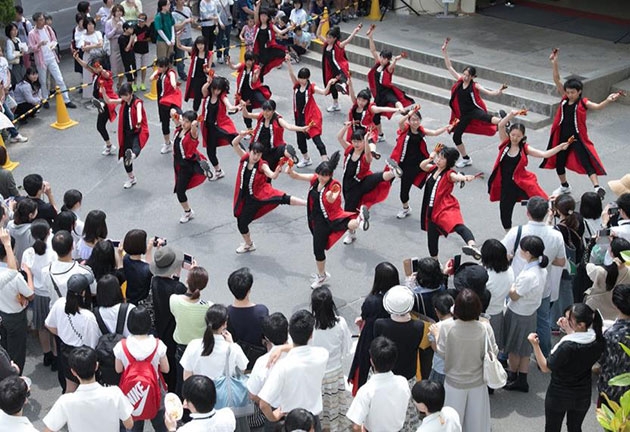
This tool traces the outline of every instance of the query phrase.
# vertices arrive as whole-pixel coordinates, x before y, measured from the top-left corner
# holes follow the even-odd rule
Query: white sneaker
[[[226,176],[223,170],[221,169],[222,170],[214,171],[213,177],[208,180],[212,181],[216,181]]]
[[[130,178],[124,183],[123,188],[125,189],[129,189],[136,185],[137,181],[135,177],[131,178]]]
[[[473,259],[477,260],[481,260],[481,253],[479,249],[475,246],[467,245],[462,247],[462,252],[466,255],[473,257]]]
[[[360,208],[359,213],[359,226],[363,231],[367,231],[368,230],[370,225],[369,222],[369,209],[364,205],[363,204]]]
[[[396,217],[399,219],[403,219],[410,215],[412,213],[412,209],[410,206],[406,208],[404,207],[398,212]]]
[[[312,281],[311,285],[310,285],[312,289],[315,289],[320,287],[329,280],[331,276],[330,273],[326,272],[325,273],[324,275],[318,275],[320,274],[315,275],[315,277]]]
[[[255,251],[256,249],[255,244],[252,242],[251,244],[241,243],[237,249],[236,248],[236,253],[238,254],[242,254]]]
[[[561,186],[555,189],[552,193],[553,196],[558,196],[564,194],[569,194],[572,192],[572,188],[570,185],[566,187],[562,186]]]
[[[340,111],[340,108],[338,104],[333,104],[327,108],[327,112],[331,112]]]
[[[11,137],[9,141],[11,143],[23,143],[28,141],[28,138],[23,136],[22,135],[18,133],[19,134],[14,137]]]
[[[379,134],[377,143],[382,143],[386,141],[384,137],[384,134]]]
[[[397,178],[398,178],[402,177],[403,173],[403,171],[400,167],[396,161],[391,158],[388,158],[386,162],[387,164],[394,173],[396,177]]]
[[[354,231],[348,230],[343,240],[343,242],[345,245],[349,245],[353,243],[356,239],[356,234]]]
[[[116,147],[113,145],[109,146],[105,146],[102,152],[102,155],[107,156],[111,155],[115,155],[115,153]]]
[[[124,161],[124,165],[128,167],[129,166],[131,165],[133,160],[135,159],[135,155],[132,151],[131,149],[126,149],[128,150],[125,150],[123,161]]]
[[[160,153],[162,154],[166,154],[172,151],[172,144],[170,141],[168,144],[164,143],[161,148]]]
[[[304,167],[312,165],[312,162],[310,158],[308,159],[303,159],[298,162],[297,165],[298,168],[304,168]]]
[[[455,165],[458,168],[462,168],[473,165],[472,164],[472,160],[470,157],[466,159],[462,157],[462,158],[459,159]]]
[[[195,217],[195,214],[193,210],[192,209],[189,211],[184,211],[180,219],[179,218],[179,222],[183,224],[188,222]]]

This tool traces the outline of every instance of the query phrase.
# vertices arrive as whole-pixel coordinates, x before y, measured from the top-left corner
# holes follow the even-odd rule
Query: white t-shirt
[[[93,280],[94,278],[91,269],[87,266],[81,265],[75,261],[69,262],[64,262],[56,260],[52,262],[52,264],[42,269],[42,273],[43,283],[47,290],[52,304],[59,298],[52,282],[51,275],[62,296],[65,296],[67,292],[67,282],[70,277],[75,274],[82,274],[91,275]],[[96,295],[96,280],[92,281],[90,288],[92,295]]]
[[[111,333],[115,332],[118,318],[118,314],[121,306],[121,304],[117,304],[111,307],[99,307],[99,312],[104,323],[107,328]],[[123,331],[123,336],[126,337],[130,336],[130,333],[128,329],[128,319],[130,311],[136,306],[130,303],[129,303],[127,309]]]
[[[258,395],[263,387],[271,370],[267,365],[270,356],[270,352],[265,354],[257,359],[252,369],[247,383],[248,391],[254,395]],[[278,364],[286,357],[286,353],[282,353],[280,357],[272,367],[273,368]]]
[[[33,278],[34,291],[36,295],[44,297],[49,297],[49,292],[47,287],[45,286],[43,272],[44,268],[48,268],[51,263],[57,259],[57,254],[53,251],[51,246],[49,244],[44,254],[40,255],[36,254],[33,248],[31,247],[25,250],[22,257],[22,264],[27,265],[31,270]]]
[[[300,8],[301,9],[292,9],[289,19],[292,23],[299,25],[303,24],[303,23],[307,22],[308,18],[308,15],[304,9]]]
[[[126,342],[127,348],[132,357],[140,361],[149,357],[156,347],[156,339],[153,335],[145,336],[136,336],[132,335],[126,338]],[[167,347],[161,340],[157,344],[157,351],[151,361],[157,372],[159,365],[160,359],[166,355]],[[113,350],[113,353],[116,359],[120,360],[125,368],[127,368],[129,364],[128,359],[124,352],[121,341],[116,344]]]
[[[30,297],[33,293],[21,274],[15,270],[7,268],[5,264],[0,267],[0,311],[7,314],[13,314],[21,312],[27,307],[21,305],[17,300],[18,293],[25,297]]]
[[[86,45],[95,45],[99,43],[103,42],[103,37],[101,31],[96,30],[91,34],[83,33],[80,38],[76,40],[77,48],[82,48]]]
[[[258,396],[270,405],[281,409],[282,412],[289,412],[295,408],[302,408],[308,410],[314,415],[319,415],[322,410],[322,381],[325,373],[328,360],[328,351],[322,347],[304,346],[299,346],[292,349],[281,363],[274,366]]]
[[[329,354],[329,358],[327,364],[326,373],[342,367],[342,359],[350,354],[352,343],[352,336],[344,317],[338,317],[339,321],[334,327],[326,330],[316,329],[313,332],[313,336],[308,345],[325,348]]]
[[[455,409],[446,406],[440,411],[426,416],[423,420],[421,425],[416,432],[462,432],[462,427],[460,421],[459,415]]]
[[[229,369],[230,375],[234,374],[237,366],[241,370],[245,370],[248,364],[248,360],[240,346],[234,343],[229,343],[220,335],[214,335],[214,347],[210,356],[202,356],[203,346],[203,339],[194,339],[188,344],[180,361],[180,364],[185,371],[190,371],[196,375],[204,375],[214,380],[220,377],[224,376],[225,362],[229,349]]]
[[[46,27],[40,29],[35,29],[38,33],[41,41],[46,41],[48,42],[40,47],[43,57],[44,61],[47,61],[55,59],[55,55],[50,47],[51,43]]]
[[[517,294],[521,297],[517,300],[510,299],[508,303],[508,308],[518,315],[525,316],[530,316],[536,312],[542,301],[545,281],[547,277],[547,271],[539,266],[539,262],[535,261],[526,265],[514,282],[514,287]]]
[[[2,83],[3,87],[6,87],[11,84],[9,77],[9,66],[8,61],[5,57],[1,56],[0,57],[0,82]]]
[[[545,246],[544,254],[548,257],[550,263],[547,274],[547,278],[544,291],[543,298],[551,296],[551,302],[557,300],[558,296],[561,277],[564,266],[550,265],[556,259],[566,258],[564,240],[561,233],[551,226],[541,222],[530,221],[522,227],[521,239],[528,235],[535,235],[541,238]],[[517,237],[518,227],[513,227],[506,235],[502,242],[510,255],[515,250],[514,245]],[[512,263],[512,268],[514,272],[514,277],[517,278],[519,274],[525,266],[526,262],[520,255],[517,246]]]
[[[190,413],[192,420],[178,429],[178,432],[206,432],[210,431],[215,432],[234,432],[236,427],[236,422],[234,414],[231,409],[227,408],[216,410],[214,410],[209,413],[199,414],[201,413]]]
[[[81,384],[74,393],[70,393],[60,396],[43,420],[47,428],[54,431],[59,431],[67,424],[69,432],[119,432],[119,421],[127,420],[131,415],[133,408],[118,386],[104,387],[97,383]]]
[[[36,428],[33,426],[28,418],[24,416],[15,416],[7,415],[4,411],[0,410],[0,430],[4,431],[17,432],[38,432]]]
[[[486,287],[491,294],[491,299],[488,307],[486,311],[487,315],[496,315],[503,312],[503,308],[510,289],[515,280],[512,268],[510,266],[508,270],[500,273],[487,269],[488,277],[488,282],[486,283]]]
[[[45,326],[56,328],[58,336],[67,345],[75,347],[86,345],[90,347],[95,348],[101,335],[99,328],[93,313],[85,309],[80,309],[78,313],[71,315],[65,313],[66,298],[63,297],[55,301],[45,321]]]
[[[366,383],[360,387],[345,416],[355,424],[364,426],[369,431],[392,432],[400,431],[404,425],[406,413],[411,392],[406,377],[395,375],[390,370],[389,372],[373,374]]]

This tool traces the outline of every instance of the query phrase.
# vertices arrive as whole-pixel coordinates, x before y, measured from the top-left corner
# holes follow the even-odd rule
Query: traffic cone
[[[328,9],[325,6],[323,13],[321,17],[321,19],[325,21],[322,25],[321,28],[321,35],[325,38],[330,29]],[[314,42],[323,45],[323,42],[318,38],[317,38],[312,41]]]
[[[70,118],[62,95],[58,86],[57,85],[55,98],[56,106],[56,112],[57,120],[50,126],[59,130],[64,130],[68,128],[73,127],[79,123]]]
[[[366,18],[370,20],[375,20],[377,21],[381,19],[381,14],[379,0],[371,0],[371,4],[370,11],[369,15]]]
[[[19,162],[11,161],[7,149],[7,156],[6,161],[2,168],[12,171],[14,169],[18,166],[19,166]],[[0,146],[5,147],[6,150],[6,147],[4,141],[1,134],[0,135]]]
[[[245,61],[246,46],[243,42],[240,46],[239,61],[239,63],[244,63]]]
[[[158,99],[157,90],[157,80],[152,78],[151,83],[150,92],[145,93],[145,97],[150,100],[154,101]],[[157,69],[157,66],[154,66],[153,71],[154,74]]]

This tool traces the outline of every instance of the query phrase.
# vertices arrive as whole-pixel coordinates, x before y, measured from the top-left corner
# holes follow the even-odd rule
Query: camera
[[[616,202],[611,202],[608,207],[608,215],[611,217],[617,217],[619,214],[619,208]]]
[[[167,244],[167,239],[158,237],[159,236],[154,236],[153,241],[153,246],[155,247],[162,246],[166,246]]]

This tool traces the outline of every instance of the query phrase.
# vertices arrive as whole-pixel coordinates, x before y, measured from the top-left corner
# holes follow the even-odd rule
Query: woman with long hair
[[[71,371],[68,361],[69,355],[73,348],[83,346],[95,348],[101,334],[95,316],[90,310],[90,280],[86,274],[74,274],[68,279],[66,297],[61,297],[53,304],[45,321],[45,325],[52,334],[57,336],[60,343],[58,347],[60,368],[65,378],[65,393],[71,393],[75,391],[79,384],[78,380]]]
[[[406,286],[410,288],[415,294],[414,305],[414,310],[423,315],[435,321],[439,320],[437,315],[433,306],[433,298],[441,293],[446,292],[447,279],[438,261],[430,257],[426,257],[418,260],[417,265],[417,271],[407,278]]]
[[[592,287],[586,291],[585,296],[584,303],[594,309],[599,310],[605,320],[614,321],[618,313],[618,308],[616,308],[613,302],[613,288],[620,284],[630,284],[630,270],[627,266],[621,253],[630,250],[630,242],[623,238],[614,237],[610,244],[610,253],[613,258],[613,262],[609,265],[602,266],[590,263],[586,264],[586,271],[588,276],[593,282]]]
[[[374,322],[380,318],[389,318],[389,313],[383,308],[383,295],[392,287],[400,284],[400,278],[397,268],[389,262],[381,262],[375,267],[374,279],[371,291],[365,299],[361,307],[361,316],[356,319],[355,324],[360,328],[360,333],[353,360],[348,377],[348,381],[353,385],[352,392],[354,396],[360,387],[367,382],[368,375],[371,367],[369,353],[369,349],[374,337]]]
[[[125,21],[124,17],[125,11],[123,7],[119,4],[113,6],[111,10],[111,14],[109,18],[105,23],[105,37],[109,40],[111,52],[109,56],[111,70],[114,75],[119,75],[118,80],[118,86],[122,85],[124,75],[120,75],[125,72],[124,66],[122,60],[118,39],[123,33],[122,25]]]
[[[38,332],[38,338],[43,354],[43,362],[44,366],[50,366],[53,371],[57,370],[56,358],[57,352],[53,337],[47,329],[44,322],[50,310],[50,295],[47,287],[44,283],[44,278],[42,270],[50,265],[56,258],[56,253],[48,246],[48,242],[50,235],[50,227],[47,221],[43,219],[36,219],[31,224],[30,229],[31,235],[34,240],[33,246],[26,249],[23,254],[22,259],[22,268],[27,267],[30,271],[32,275],[35,298],[31,301],[33,314],[33,326]]]
[[[89,258],[87,259],[85,263],[92,271],[97,282],[105,275],[114,275],[118,280],[120,285],[126,280],[122,268],[122,255],[123,251],[121,246],[115,248],[111,240],[102,240],[96,243]]]
[[[17,104],[14,114],[15,118],[19,118],[27,112],[31,111],[28,115],[19,121],[23,124],[27,123],[27,118],[34,118],[39,109],[33,109],[37,106],[41,106],[43,99],[38,73],[35,67],[30,68],[26,68],[23,79],[19,82],[17,84],[13,93],[14,98]]]
[[[31,233],[31,222],[36,219],[38,212],[37,203],[28,197],[19,201],[15,209],[12,220],[10,220],[7,226],[7,230],[11,236],[15,241],[13,248],[14,253],[18,266],[21,264],[22,256],[25,250],[33,245],[35,241]]]
[[[254,9],[254,15],[256,26],[255,43],[254,41],[253,53],[257,56],[257,60],[261,67],[261,79],[269,72],[283,63],[286,53],[286,47],[277,43],[276,39],[276,35],[284,35],[290,31],[291,27],[287,26],[285,29],[281,30],[271,21],[270,11],[266,8],[261,9],[262,0],[257,0]]]
[[[240,160],[235,184],[233,210],[234,215],[237,219],[238,228],[243,238],[243,243],[236,249],[236,253],[240,254],[254,251],[256,248],[250,235],[249,224],[271,211],[281,204],[299,206],[306,206],[306,200],[291,196],[282,191],[272,187],[270,181],[278,177],[283,167],[279,164],[273,172],[266,162],[262,157],[264,148],[259,142],[251,142],[247,153],[242,147],[240,143],[243,137],[250,132],[244,130],[232,142],[233,147]]]
[[[93,17],[84,17],[82,21],[84,32],[76,41],[77,50],[72,54],[76,62],[82,68],[83,78],[83,84],[86,86],[94,82],[94,75],[104,75],[109,74],[108,78],[111,80],[113,74],[108,71],[104,74],[86,66],[87,65],[92,66],[96,60],[101,64],[109,63],[103,57],[104,52],[103,47],[103,36],[100,31],[96,30],[96,23]],[[87,88],[83,88],[82,95],[82,99],[89,99],[93,97],[92,93],[89,92]],[[95,84],[94,94],[100,93]],[[113,79],[110,87],[113,94]],[[99,89],[104,85],[98,85]],[[97,99],[101,98],[95,95]],[[104,90],[108,90],[106,86]]]
[[[98,210],[91,210],[87,215],[84,224],[83,234],[82,237],[76,245],[77,253],[77,258],[81,260],[87,260],[90,256],[95,245],[100,241],[106,239],[108,235],[108,231],[105,212]]]
[[[326,258],[325,251],[331,248],[340,238],[346,230],[355,230],[359,228],[365,231],[369,228],[369,212],[366,206],[362,206],[357,212],[343,211],[341,200],[341,184],[332,177],[340,159],[340,154],[337,150],[328,160],[320,163],[312,175],[302,174],[295,172],[289,163],[287,171],[291,178],[308,182],[310,186],[307,202],[307,216],[309,228],[313,236],[313,249],[316,261],[317,273],[312,276],[311,288],[315,289],[323,285],[331,276],[326,271]]]
[[[457,173],[453,170],[458,157],[457,151],[451,147],[442,146],[430,154],[420,165],[421,169],[428,174],[424,182],[424,193],[421,216],[421,229],[427,232],[429,255],[434,258],[438,258],[438,247],[440,235],[446,236],[454,231],[467,243],[461,250],[466,254],[478,259],[480,258],[480,253],[477,248],[474,236],[468,227],[464,223],[458,200],[452,194],[455,183],[464,184],[474,180],[476,176]]]
[[[209,161],[215,170],[209,178],[210,181],[215,181],[224,177],[226,173],[221,169],[217,155],[217,147],[230,145],[238,134],[235,125],[228,115],[238,112],[242,107],[241,105],[232,105],[228,98],[229,88],[229,82],[226,78],[209,74],[207,78],[207,82],[202,86],[203,103],[201,116],[203,120],[201,124],[201,132],[203,140],[203,144],[206,149]]]
[[[24,57],[27,53],[28,49],[21,51],[24,47],[18,36],[18,26],[14,23],[10,23],[5,26],[6,44],[5,52],[11,73],[11,82],[12,88],[15,88],[16,84],[23,79],[25,72]]]
[[[582,303],[576,303],[566,309],[564,316],[557,321],[566,334],[553,348],[549,357],[545,358],[540,347],[537,333],[530,333],[528,339],[532,346],[540,370],[545,373],[551,373],[551,380],[545,396],[545,432],[560,432],[566,414],[567,430],[572,431],[579,431],[591,404],[592,372],[592,367],[599,359],[605,348],[606,342],[602,333],[602,319],[599,312]]]
[[[325,348],[329,354],[326,370],[322,383],[322,389],[323,407],[320,416],[322,431],[334,431],[347,430],[349,424],[345,415],[349,406],[349,398],[345,388],[343,365],[344,358],[350,354],[352,343],[352,335],[344,318],[338,315],[336,306],[331,292],[328,287],[324,286],[313,290],[311,296],[311,310],[315,318],[315,325],[311,345]]]
[[[213,54],[212,47],[207,47],[203,36],[197,36],[192,47],[181,45],[179,38],[177,38],[177,48],[188,53],[191,58],[189,69],[186,79],[186,85],[184,95],[184,101],[188,102],[189,99],[193,99],[193,109],[196,113],[201,105],[202,95],[202,88],[206,82],[206,76],[208,75],[212,65]]]
[[[502,225],[505,230],[509,230],[512,226],[512,213],[517,202],[537,196],[547,199],[548,197],[544,190],[539,185],[535,174],[527,170],[528,156],[540,158],[547,158],[568,147],[571,143],[567,141],[551,150],[541,151],[529,145],[525,133],[525,126],[521,123],[513,123],[507,126],[516,116],[525,114],[527,110],[513,110],[502,119],[498,126],[500,140],[499,153],[488,181],[488,191],[492,202],[500,201],[500,216]]]
[[[545,246],[541,237],[528,235],[520,240],[518,252],[527,263],[516,279],[509,292],[509,300],[505,314],[503,332],[503,341],[504,351],[508,356],[508,380],[504,389],[528,392],[529,388],[527,377],[532,350],[527,338],[530,333],[536,330],[537,320],[537,310],[541,303],[547,276],[548,257],[544,254]]]
[[[239,105],[243,100],[245,103],[245,109],[250,113],[255,109],[261,108],[263,103],[271,98],[272,94],[270,88],[262,83],[261,76],[261,67],[255,61],[256,57],[253,52],[247,51],[244,56],[244,61],[240,63],[234,64],[231,61],[231,57],[226,57],[226,63],[230,69],[235,70],[237,74],[236,81],[235,100],[235,104]],[[248,118],[243,115],[244,123],[248,129],[252,129],[252,118]]]

